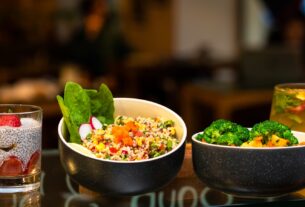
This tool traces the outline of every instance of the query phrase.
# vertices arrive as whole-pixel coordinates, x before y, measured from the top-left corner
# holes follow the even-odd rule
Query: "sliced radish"
[[[92,116],[90,118],[90,124],[93,129],[102,129],[103,125],[102,124],[96,117]]]
[[[81,126],[79,128],[79,133],[82,140],[86,139],[86,137],[89,136],[87,135],[91,133],[92,129],[91,125],[89,124],[81,124]]]

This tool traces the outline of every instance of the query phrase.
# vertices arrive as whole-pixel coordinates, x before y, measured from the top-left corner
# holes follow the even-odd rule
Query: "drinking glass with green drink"
[[[290,127],[292,130],[305,132],[305,83],[287,83],[283,84],[275,85],[274,90],[272,104],[270,118],[272,120],[277,121]]]

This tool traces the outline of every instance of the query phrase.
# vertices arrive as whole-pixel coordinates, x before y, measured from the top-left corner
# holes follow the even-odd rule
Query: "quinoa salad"
[[[87,148],[96,155],[97,158],[122,161],[128,161],[143,160],[160,156],[172,150],[178,145],[179,141],[176,136],[176,132],[173,121],[159,117],[153,118],[138,117],[134,118],[125,116],[117,116],[113,124],[105,125],[100,129],[95,129],[83,139],[82,145]]]

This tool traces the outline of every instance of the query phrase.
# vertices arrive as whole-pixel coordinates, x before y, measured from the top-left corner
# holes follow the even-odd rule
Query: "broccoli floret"
[[[211,123],[211,125],[206,128],[203,132],[203,133],[197,135],[196,139],[202,141],[203,141],[214,144],[227,145],[231,145],[240,146],[241,144],[249,139],[249,131],[248,129],[230,121],[222,119],[220,119]]]
[[[266,143],[271,139],[272,135],[275,135],[281,138],[286,139],[289,141],[289,146],[293,145],[298,144],[298,140],[292,133],[289,127],[278,122],[270,120],[266,120],[266,121],[259,123],[255,124],[250,132],[250,140],[252,140],[256,137],[262,136],[263,138],[262,142],[265,143]]]

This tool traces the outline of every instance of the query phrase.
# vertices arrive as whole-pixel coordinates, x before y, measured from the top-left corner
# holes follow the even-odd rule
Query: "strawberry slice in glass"
[[[5,160],[2,164],[0,168],[0,176],[13,176],[22,175],[23,171],[22,166],[23,165],[21,160],[14,156],[11,156]]]
[[[35,167],[37,164],[40,158],[40,152],[39,150],[35,152],[34,152],[31,157],[28,163],[27,164],[26,171],[25,169],[25,174],[31,173],[35,168]]]

